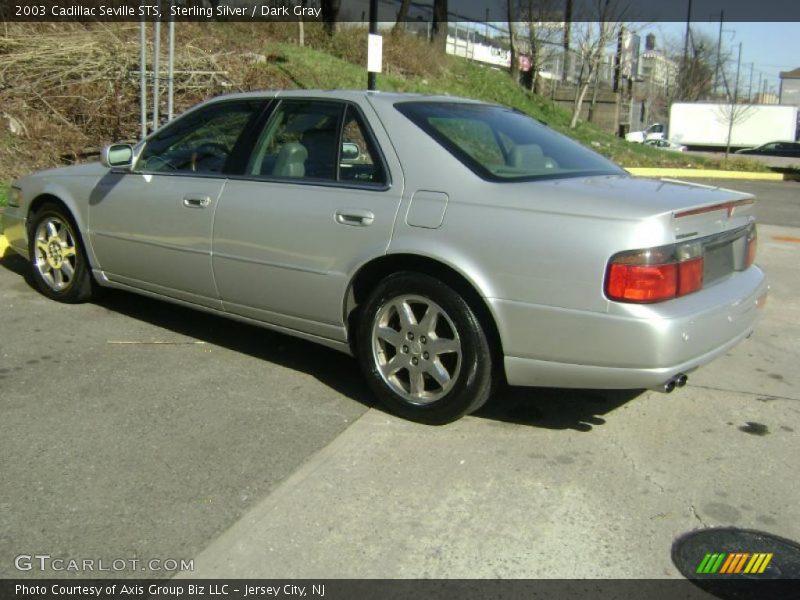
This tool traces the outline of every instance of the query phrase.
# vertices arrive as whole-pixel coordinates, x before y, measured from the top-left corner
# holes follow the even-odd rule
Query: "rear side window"
[[[470,169],[483,178],[494,181],[517,181],[606,174],[624,174],[623,170],[607,159],[521,113],[503,107],[468,103],[442,102],[404,102],[394,105],[398,110],[427,133]]]
[[[347,106],[342,132],[342,149],[339,164],[339,180],[344,181],[351,181],[366,184],[384,185],[386,181],[386,176],[375,145],[360,115],[353,106]]]

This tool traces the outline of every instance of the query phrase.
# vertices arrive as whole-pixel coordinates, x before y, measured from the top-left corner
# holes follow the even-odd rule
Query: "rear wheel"
[[[390,411],[404,418],[428,424],[445,424],[481,407],[491,394],[492,362],[488,341],[478,319],[468,304],[458,293],[441,281],[425,275],[405,272],[389,276],[378,285],[365,304],[358,330],[358,353],[360,363],[370,385],[383,405]]]
[[[48,203],[35,213],[29,235],[29,253],[32,263],[34,280],[42,293],[54,300],[67,303],[77,303],[89,300],[92,294],[92,279],[80,238],[71,218],[63,208],[56,204]]]

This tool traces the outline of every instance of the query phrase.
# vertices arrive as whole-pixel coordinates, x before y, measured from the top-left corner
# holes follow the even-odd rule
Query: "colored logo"
[[[773,557],[773,553],[707,553],[696,570],[697,574],[759,574],[764,573]]]

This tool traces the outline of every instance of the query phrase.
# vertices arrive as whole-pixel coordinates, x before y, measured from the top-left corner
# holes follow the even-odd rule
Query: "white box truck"
[[[673,103],[670,110],[669,133],[668,138],[677,143],[690,147],[725,147],[732,115],[733,119],[730,145],[734,148],[742,148],[756,146],[773,141],[792,141],[796,139],[798,124],[798,110],[797,106],[777,105],[736,105],[712,103]]]

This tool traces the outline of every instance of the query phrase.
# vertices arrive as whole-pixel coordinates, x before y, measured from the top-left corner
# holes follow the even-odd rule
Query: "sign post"
[[[368,59],[367,60],[367,67],[368,75],[367,86],[368,90],[376,90],[376,73],[382,72],[382,37],[377,34],[377,0],[370,0],[369,11]]]

